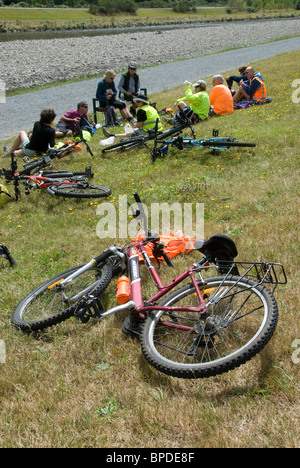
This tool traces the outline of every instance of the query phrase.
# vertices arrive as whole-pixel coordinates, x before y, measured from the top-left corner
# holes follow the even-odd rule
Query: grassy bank
[[[222,376],[194,381],[185,381],[165,376],[150,368],[141,355],[138,343],[124,337],[120,329],[122,317],[111,317],[100,323],[91,321],[86,325],[79,325],[72,320],[37,335],[27,336],[11,328],[10,315],[17,302],[34,287],[49,276],[91,257],[113,243],[120,244],[118,239],[99,240],[96,235],[97,203],[54,199],[42,191],[35,191],[17,203],[13,201],[1,209],[1,242],[7,243],[19,265],[13,270],[0,258],[2,289],[0,301],[0,338],[6,345],[6,364],[0,364],[0,447],[7,447],[228,447],[299,447],[299,366],[293,358],[293,342],[300,339],[299,320],[299,223],[299,135],[300,111],[299,94],[292,84],[300,77],[294,63],[299,63],[300,52],[285,54],[253,65],[265,78],[268,92],[275,100],[270,104],[235,112],[231,115],[209,120],[195,126],[197,136],[210,136],[213,128],[219,128],[221,134],[236,136],[241,141],[256,141],[256,150],[234,149],[215,155],[207,150],[171,150],[166,158],[152,166],[148,150],[137,150],[130,153],[113,154],[105,159],[101,157],[99,141],[103,136],[100,129],[90,142],[96,157],[92,160],[84,151],[55,162],[54,167],[78,169],[90,163],[95,171],[95,182],[111,186],[112,194],[109,200],[118,210],[118,197],[137,190],[145,203],[160,202],[205,203],[205,237],[218,233],[228,234],[236,241],[240,260],[269,260],[283,263],[288,277],[288,285],[278,287],[277,296],[280,315],[277,331],[269,344],[258,356],[242,367]],[[150,97],[161,108],[171,104],[183,93],[183,87]],[[115,304],[115,282],[109,288],[105,301],[107,306]],[[177,271],[186,264],[187,259],[178,257],[175,261]],[[144,283],[147,293],[153,286],[145,274]],[[162,267],[161,272],[165,278],[170,277],[169,269]],[[200,257],[193,253],[190,262]],[[211,77],[206,77],[211,90]]]
[[[202,21],[229,21],[247,19],[258,19],[299,16],[299,12],[295,10],[266,10],[253,13],[244,12],[242,13],[227,13],[225,8],[197,8],[197,12],[185,14],[172,12],[172,9],[165,8],[145,9],[138,9],[136,16],[124,15],[119,15],[115,17],[98,17],[90,14],[88,9],[63,9],[55,8],[49,9],[45,8],[41,9],[27,8],[8,8],[2,7],[0,10],[0,32],[11,31],[23,31],[35,29],[41,30],[62,29],[74,29],[118,27],[145,25],[184,23],[190,23]]]

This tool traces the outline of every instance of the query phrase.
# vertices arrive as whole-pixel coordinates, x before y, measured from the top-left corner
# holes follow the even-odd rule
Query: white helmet
[[[137,66],[136,62],[132,61],[128,64],[128,68],[137,69]]]

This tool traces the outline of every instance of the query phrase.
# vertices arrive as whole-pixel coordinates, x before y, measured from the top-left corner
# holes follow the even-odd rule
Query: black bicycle
[[[120,150],[125,151],[140,147],[147,147],[148,142],[155,139],[159,141],[164,140],[172,136],[173,137],[180,135],[185,128],[189,128],[194,139],[195,138],[195,134],[190,120],[183,111],[180,111],[176,114],[174,126],[166,130],[162,131],[157,131],[158,125],[158,120],[154,129],[149,129],[147,135],[134,135],[128,138],[124,138],[120,141],[106,147],[102,150],[102,154],[108,153],[114,151]]]
[[[51,162],[55,159],[61,159],[71,153],[81,148],[81,143],[84,143],[89,154],[93,157],[95,157],[90,147],[87,142],[82,136],[82,131],[81,133],[81,137],[75,140],[67,140],[63,145],[58,148],[49,148],[46,153],[38,158],[31,161],[25,163],[22,170],[19,171],[20,175],[27,175],[37,173],[42,169],[46,167],[51,165]]]
[[[16,263],[9,250],[7,246],[1,243],[0,244],[0,255],[4,258],[10,262],[8,263],[12,266],[15,266],[16,264]]]

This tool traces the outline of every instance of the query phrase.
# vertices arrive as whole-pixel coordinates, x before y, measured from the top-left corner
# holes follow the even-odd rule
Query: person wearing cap
[[[136,62],[131,61],[128,65],[128,71],[121,75],[120,80],[118,86],[119,91],[123,94],[126,101],[133,101],[134,97],[140,94],[140,81],[139,76],[136,72],[137,66]]]
[[[161,122],[160,117],[156,109],[149,104],[148,96],[141,94],[133,98],[133,102],[137,103],[137,122],[135,122],[133,126],[134,128],[132,132],[123,134],[114,134],[110,132],[103,128],[104,135],[108,137],[112,136],[119,137],[127,137],[138,134],[142,135],[146,135],[148,130],[155,128],[158,118],[158,125],[157,129],[160,131],[162,130],[162,126]]]
[[[213,116],[216,115],[224,115],[233,113],[234,108],[233,105],[233,101],[232,94],[228,87],[224,85],[224,79],[222,75],[218,74],[213,76],[212,82],[213,86],[209,96],[211,109],[210,107],[209,115]]]
[[[174,106],[176,113],[179,109],[187,111],[190,107],[194,114],[191,119],[193,123],[195,123],[204,120],[208,117],[210,107],[210,103],[208,94],[206,90],[206,82],[202,80],[199,80],[195,83],[187,82],[188,86],[185,91],[185,97],[178,99]],[[188,106],[182,101],[188,101],[190,105]]]

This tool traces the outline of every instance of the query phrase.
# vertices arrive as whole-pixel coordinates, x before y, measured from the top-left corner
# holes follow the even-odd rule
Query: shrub
[[[97,4],[91,5],[89,10],[91,14],[98,15],[106,15],[111,16],[119,13],[123,13],[136,14],[137,6],[133,0],[114,0],[114,3],[110,0],[98,0]]]
[[[183,13],[192,11],[194,12],[198,11],[197,10],[193,1],[187,0],[177,0],[175,4],[172,9],[175,12]]]

